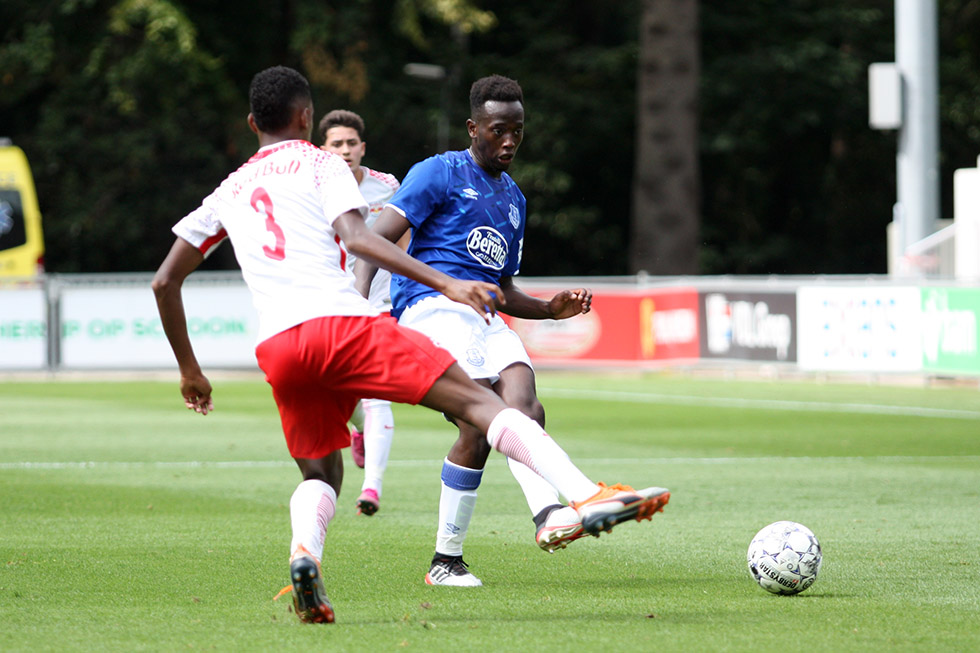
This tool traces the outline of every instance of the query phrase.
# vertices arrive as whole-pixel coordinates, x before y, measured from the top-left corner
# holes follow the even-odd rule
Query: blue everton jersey
[[[388,205],[403,213],[413,228],[408,254],[454,278],[498,283],[501,278],[519,273],[525,223],[526,201],[516,183],[504,172],[499,179],[494,179],[475,163],[468,151],[444,152],[413,165]],[[424,297],[439,294],[436,290],[394,273],[391,284],[392,312],[395,316]]]

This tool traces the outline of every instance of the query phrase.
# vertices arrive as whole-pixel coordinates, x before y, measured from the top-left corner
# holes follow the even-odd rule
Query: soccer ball
[[[821,548],[813,532],[801,524],[789,521],[778,521],[763,528],[753,538],[747,551],[747,562],[749,571],[759,586],[771,593],[789,595],[800,593],[810,587],[816,580],[822,561]]]

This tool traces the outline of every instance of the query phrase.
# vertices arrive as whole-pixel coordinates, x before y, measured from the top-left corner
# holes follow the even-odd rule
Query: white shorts
[[[486,379],[495,384],[502,370],[515,363],[523,363],[532,368],[530,360],[518,335],[510,329],[499,315],[493,317],[489,326],[485,323],[484,318],[470,307],[453,301],[443,295],[429,296],[406,309],[398,320],[400,325],[416,330],[428,336],[435,344],[451,353],[465,372],[473,379]]]

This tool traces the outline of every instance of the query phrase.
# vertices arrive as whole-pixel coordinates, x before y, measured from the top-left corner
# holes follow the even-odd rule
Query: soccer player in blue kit
[[[520,267],[527,201],[507,171],[522,140],[524,125],[524,94],[516,81],[495,74],[475,81],[470,90],[471,118],[466,121],[471,144],[467,150],[447,152],[421,161],[413,167],[372,228],[394,243],[411,227],[412,233],[408,254],[456,279],[496,283],[502,290],[506,304],[498,307],[510,315],[527,319],[565,319],[590,311],[591,291],[581,288],[561,291],[547,301],[527,295],[512,282]],[[470,377],[493,390],[507,403],[544,426],[545,412],[536,395],[534,372],[521,340],[498,315],[486,321],[466,306],[455,302],[406,277],[393,274],[391,286],[393,313],[400,324],[427,334],[437,345],[451,352]],[[426,582],[433,585],[478,586],[483,584],[462,561],[462,546],[470,523],[483,470],[455,465],[448,458],[444,461],[436,549]],[[587,534],[574,507],[561,504],[558,491],[530,468],[508,457],[509,467],[523,489],[536,526],[536,544],[550,553]],[[635,514],[635,520],[647,519],[664,508],[670,493],[662,487],[643,490],[648,509]],[[375,272],[369,264],[357,264],[358,289],[366,293]],[[455,421],[462,435],[474,427]]]

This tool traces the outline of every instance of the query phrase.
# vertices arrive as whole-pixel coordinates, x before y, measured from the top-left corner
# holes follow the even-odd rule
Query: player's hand
[[[497,285],[485,282],[473,281],[454,280],[444,291],[444,294],[454,301],[468,305],[479,313],[487,324],[490,324],[492,317],[496,315],[497,304],[504,305],[503,292]]]
[[[581,288],[573,290],[563,290],[556,294],[549,302],[549,309],[552,315],[552,318],[557,320],[569,318],[579,314],[587,314],[591,309],[592,292],[588,289]]]
[[[208,379],[202,373],[194,376],[182,376],[180,386],[181,391],[186,407],[193,410],[198,413],[205,415],[214,410],[214,405],[212,396],[212,387]]]

